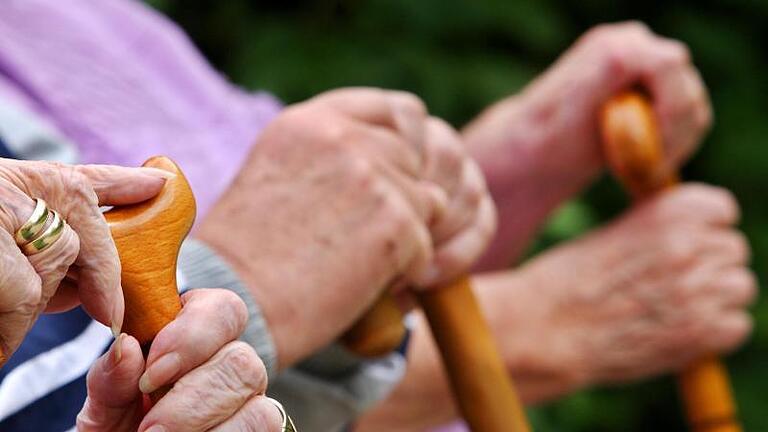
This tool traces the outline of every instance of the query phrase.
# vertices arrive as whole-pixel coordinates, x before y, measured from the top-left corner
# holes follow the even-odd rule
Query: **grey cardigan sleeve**
[[[240,339],[252,345],[267,367],[269,376],[269,394],[282,402],[300,430],[316,432],[337,432],[342,430],[367,409],[387,396],[403,376],[405,369],[405,358],[401,353],[395,352],[377,359],[361,359],[334,344],[293,367],[277,373],[277,355],[273,340],[261,311],[246,287],[229,264],[203,243],[190,238],[182,245],[178,266],[179,271],[178,278],[182,291],[193,288],[227,288],[238,294],[246,303],[249,313],[249,323]]]

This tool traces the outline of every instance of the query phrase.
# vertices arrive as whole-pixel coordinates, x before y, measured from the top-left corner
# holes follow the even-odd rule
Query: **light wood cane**
[[[126,304],[123,331],[137,338],[146,356],[153,340],[159,331],[173,320],[181,310],[176,277],[177,258],[181,244],[192,226],[195,216],[195,201],[189,184],[177,165],[168,158],[159,156],[148,160],[143,166],[161,169],[172,174],[156,197],[138,204],[116,207],[104,214],[117,247],[122,267],[121,279]],[[153,400],[159,399],[169,388],[159,390],[151,395]]]
[[[474,432],[526,432],[530,430],[523,407],[515,391],[510,377],[473,292],[468,275],[464,276],[449,284],[427,291],[415,293],[419,304],[424,312],[441,355],[456,403],[464,420]],[[404,332],[401,313],[391,295],[385,294],[379,300],[347,334],[345,340],[349,348],[361,355],[375,355],[391,351],[401,343]]]
[[[678,183],[677,175],[666,162],[661,139],[652,107],[647,97],[637,91],[627,91],[612,98],[604,106],[601,113],[601,131],[605,152],[615,176],[621,181],[636,200],[641,200]],[[722,363],[713,355],[694,362],[683,370],[677,377],[690,428],[696,432],[741,432],[727,371]]]

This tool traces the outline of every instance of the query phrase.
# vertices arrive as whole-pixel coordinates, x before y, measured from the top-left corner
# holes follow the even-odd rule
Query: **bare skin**
[[[267,384],[266,368],[250,345],[236,340],[245,327],[248,315],[244,302],[232,291],[217,289],[195,289],[182,296],[183,309],[176,319],[162,330],[152,344],[146,365],[138,340],[125,334],[120,335],[111,348],[92,367],[87,377],[88,397],[77,419],[78,432],[156,432],[185,431],[189,432],[251,430],[267,432],[281,432],[281,414],[264,396]],[[175,386],[149,410],[145,394],[172,382]]]
[[[285,368],[334,340],[356,320],[386,287],[406,282],[415,287],[428,287],[468,269],[489,243],[495,228],[495,210],[479,169],[463,148],[459,134],[443,122],[428,115],[422,102],[408,93],[359,88],[333,91],[287,109],[264,131],[232,186],[202,222],[197,235],[230,261],[252,291],[269,324],[277,348],[279,367]]]
[[[89,314],[99,321],[119,332],[123,320],[124,304],[120,282],[120,266],[117,251],[98,205],[116,205],[140,202],[155,196],[164,183],[164,174],[158,170],[97,165],[73,166],[46,162],[0,159],[0,367],[18,347],[40,313],[67,310],[81,303]],[[61,237],[47,249],[37,254],[25,256],[15,242],[13,236],[32,214],[35,204],[33,197],[46,200],[49,209],[57,211],[69,222]],[[79,275],[76,282],[64,278],[68,272]]]
[[[706,89],[690,58],[687,48],[682,43],[654,35],[642,24],[633,22],[599,26],[586,33],[547,70],[519,94],[505,99],[490,107],[464,129],[463,136],[470,152],[480,164],[498,208],[499,226],[496,237],[477,268],[482,271],[504,268],[517,259],[548,214],[562,202],[582,190],[605,169],[597,128],[597,114],[600,106],[607,98],[630,85],[639,84],[650,93],[670,160],[677,166],[690,156],[711,124],[712,115]]]
[[[517,270],[476,275],[472,282],[499,344],[502,354],[526,405],[544,402],[588,386],[623,383],[678,369],[704,353],[731,351],[741,344],[753,325],[745,309],[753,300],[757,291],[754,276],[747,266],[750,250],[743,236],[732,228],[738,217],[738,207],[728,191],[694,183],[664,194],[625,214],[616,221],[575,241],[550,250]],[[408,353],[407,376],[385,403],[360,420],[357,431],[419,431],[451,421],[457,416],[436,350],[423,319],[419,317]]]
[[[747,263],[750,247],[734,227],[739,207],[727,191],[703,186],[687,186],[646,203],[607,227],[544,254],[517,270],[475,275],[472,281],[525,403],[546,401],[590,385],[620,383],[674,370],[700,354],[732,350],[746,338],[753,324],[744,310],[755,295],[756,283]],[[462,132],[467,145],[481,166],[499,210],[499,231],[479,267],[485,270],[501,270],[516,260],[552,209],[587,186],[605,167],[598,140],[596,114],[601,103],[618,90],[639,83],[651,94],[671,161],[677,166],[691,155],[711,123],[712,115],[705,88],[683,44],[654,35],[639,22],[596,27],[581,38],[553,66],[518,95],[507,98],[489,108]],[[451,421],[457,417],[440,364],[424,321],[419,317],[410,346],[407,375],[390,397],[360,421],[357,430],[419,430]],[[683,340],[687,350],[677,349]]]

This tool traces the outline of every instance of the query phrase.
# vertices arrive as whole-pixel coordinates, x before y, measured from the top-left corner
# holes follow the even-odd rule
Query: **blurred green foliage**
[[[324,90],[342,86],[369,85],[409,90],[423,97],[432,112],[460,126],[491,102],[517,91],[558,56],[578,35],[597,23],[631,19],[643,20],[659,33],[686,41],[710,89],[717,123],[702,150],[685,170],[685,177],[722,185],[734,191],[743,205],[743,226],[754,248],[754,267],[761,279],[766,277],[768,258],[768,153],[765,138],[768,134],[768,79],[768,0],[697,1],[658,1],[572,0],[512,1],[426,0],[252,1],[154,0],[149,2],[179,23],[217,68],[243,87],[268,90],[287,102],[302,100]],[[538,431],[684,431],[672,380],[662,379],[619,388],[584,391],[553,404],[531,410]],[[768,310],[765,301],[754,307],[757,330],[750,344],[729,360],[747,431],[768,431],[768,418],[765,414],[765,389],[768,384]],[[605,178],[558,213],[540,236],[537,248],[570,238],[615,216],[627,203],[613,182]]]

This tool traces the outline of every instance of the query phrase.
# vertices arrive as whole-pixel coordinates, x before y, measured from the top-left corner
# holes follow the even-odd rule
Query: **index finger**
[[[238,338],[243,331],[248,317],[246,305],[234,292],[224,289],[194,289],[182,295],[183,307],[177,318],[160,331],[154,340],[147,357],[147,367],[139,383],[142,392],[150,393],[172,382],[206,361],[226,344]]]

